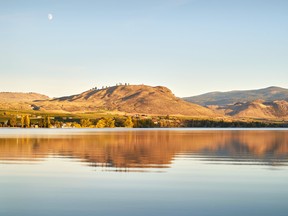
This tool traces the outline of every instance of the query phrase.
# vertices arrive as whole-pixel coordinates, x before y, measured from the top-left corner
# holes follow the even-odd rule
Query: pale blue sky
[[[95,86],[113,85],[117,82],[128,82],[132,84],[163,85],[169,87],[178,96],[189,96],[216,90],[254,89],[275,85],[288,88],[288,0],[137,0],[83,0],[79,1],[67,0],[0,0],[0,91],[32,91],[46,94],[52,97],[79,93]],[[47,15],[53,13],[53,20],[49,21]]]

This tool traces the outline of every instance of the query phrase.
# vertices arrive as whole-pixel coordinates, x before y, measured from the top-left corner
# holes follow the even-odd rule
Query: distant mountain
[[[50,98],[47,96],[42,94],[34,93],[30,93],[10,92],[0,92],[0,109],[11,109],[24,110],[31,109],[31,103],[32,105],[33,101],[42,100],[47,100]]]
[[[270,119],[288,119],[288,102],[283,100],[268,102],[263,101],[265,100],[256,100],[251,102],[239,103],[241,102],[231,105],[229,105],[218,107],[219,110],[224,110],[227,116],[228,115],[238,118],[249,118]]]
[[[284,100],[288,101],[288,89],[277,87],[269,87],[264,89],[254,90],[235,91],[223,92],[213,92],[200,95],[196,96],[182,98],[186,101],[204,106],[213,105],[222,106],[230,104],[234,104],[240,102],[242,103],[247,102],[252,102],[252,101],[260,99],[260,100],[269,101]]]
[[[41,107],[41,109],[57,111],[74,112],[85,112],[101,110],[116,111],[127,113],[151,114],[166,115],[185,115],[199,117],[213,117],[217,116],[212,110],[195,104],[186,102],[179,98],[175,97],[173,93],[168,88],[160,86],[153,87],[145,85],[121,85],[106,88],[104,89],[94,89],[81,93],[81,94],[37,102],[37,106]]]
[[[45,95],[31,92],[32,93],[28,93],[12,92],[0,92],[0,101],[11,102],[25,102],[37,100],[42,100],[49,99],[49,97]]]

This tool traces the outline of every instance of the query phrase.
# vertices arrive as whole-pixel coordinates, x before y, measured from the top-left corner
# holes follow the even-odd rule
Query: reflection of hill
[[[278,160],[288,156],[288,132],[284,131],[132,131],[126,132],[107,132],[92,134],[58,137],[54,136],[46,137],[27,137],[23,136],[16,138],[0,138],[0,160],[31,160],[44,158],[51,154],[78,158],[96,165],[110,166],[123,168],[136,167],[161,167],[169,165],[175,156],[181,154],[190,155],[197,154],[206,155],[227,156],[235,160],[246,158],[254,159],[268,162],[272,159]]]

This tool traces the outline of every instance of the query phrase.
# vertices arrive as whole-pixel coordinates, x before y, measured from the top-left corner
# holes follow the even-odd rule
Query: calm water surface
[[[100,130],[55,129],[48,130],[0,129],[0,215],[7,216],[59,215],[63,216],[86,215],[141,215],[145,216],[174,215],[214,215],[249,215],[253,216],[278,215],[288,216],[288,130],[145,130]]]

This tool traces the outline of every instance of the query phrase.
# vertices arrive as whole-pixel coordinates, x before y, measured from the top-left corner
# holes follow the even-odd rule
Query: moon
[[[53,16],[50,12],[48,15],[48,19],[50,22],[53,18]]]

